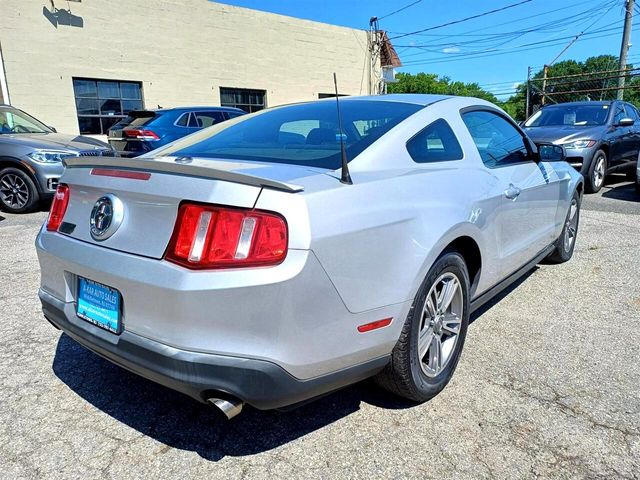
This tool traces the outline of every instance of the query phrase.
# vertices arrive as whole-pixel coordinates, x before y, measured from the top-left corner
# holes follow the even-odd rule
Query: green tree
[[[540,69],[531,77],[531,90],[530,99],[531,111],[537,110],[542,104],[542,90],[546,93],[545,99],[547,104],[586,100],[612,100],[616,98],[618,79],[618,58],[612,55],[601,55],[588,58],[583,62],[568,60],[560,62],[548,68],[546,85],[544,79],[544,69]],[[640,81],[635,75],[630,73],[626,77],[625,99],[639,106],[640,96]],[[518,108],[517,119],[524,119],[524,106],[526,102],[526,86],[508,99],[504,104],[516,106],[521,104],[523,109]],[[633,69],[633,65],[628,65],[628,69]]]
[[[441,77],[436,74],[420,73],[415,75],[408,73],[397,73],[396,78],[397,82],[388,85],[387,93],[415,93],[470,96],[484,99],[495,103],[499,103],[498,99],[491,93],[483,89],[476,83],[466,83],[452,80],[446,76]]]

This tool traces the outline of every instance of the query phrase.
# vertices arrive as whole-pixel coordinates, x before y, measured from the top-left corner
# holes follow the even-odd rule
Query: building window
[[[102,80],[73,78],[73,84],[80,134],[107,134],[110,127],[125,117],[131,110],[140,110],[144,108],[142,98],[142,84],[137,82]]]
[[[238,108],[250,113],[264,109],[266,106],[266,90],[261,90],[228,88],[220,87],[221,102],[221,106]]]

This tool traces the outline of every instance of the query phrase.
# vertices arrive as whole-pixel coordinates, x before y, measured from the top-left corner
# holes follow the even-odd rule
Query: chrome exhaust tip
[[[207,399],[207,402],[213,406],[214,406],[225,415],[228,420],[230,420],[239,414],[242,410],[244,404],[241,400],[232,398],[225,398],[227,399],[213,397]]]

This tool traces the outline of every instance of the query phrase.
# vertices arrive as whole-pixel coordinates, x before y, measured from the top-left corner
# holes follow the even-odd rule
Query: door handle
[[[510,184],[507,190],[505,190],[504,194],[506,198],[513,200],[517,199],[521,192],[521,190],[517,187],[512,184]]]

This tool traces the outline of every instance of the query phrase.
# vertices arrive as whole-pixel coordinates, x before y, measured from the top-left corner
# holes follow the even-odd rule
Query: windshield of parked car
[[[0,107],[0,134],[13,134],[36,133],[50,133],[51,129],[34,118],[23,112],[14,108]]]
[[[179,141],[157,153],[164,155],[186,156],[295,164],[336,170],[341,164],[340,134],[335,99],[310,103],[291,105],[263,111],[230,121],[228,126],[211,127],[212,134],[204,137],[199,135]],[[352,160],[366,148],[396,125],[423,107],[419,105],[396,102],[363,100],[347,100],[340,103],[344,141],[348,159]]]
[[[604,125],[607,120],[610,108],[608,104],[596,104],[592,105],[561,105],[545,107],[537,112],[525,122],[525,127],[565,126],[587,126]]]

